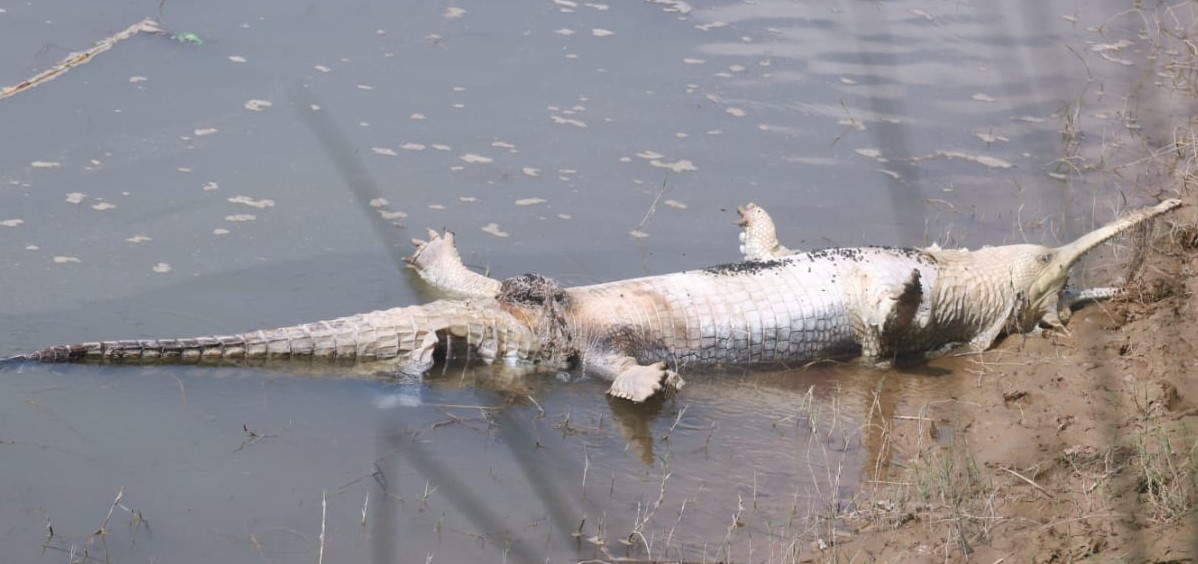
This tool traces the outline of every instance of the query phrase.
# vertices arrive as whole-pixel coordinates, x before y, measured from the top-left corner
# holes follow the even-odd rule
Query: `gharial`
[[[753,204],[740,208],[744,262],[683,272],[567,288],[549,278],[532,273],[499,282],[468,270],[461,262],[451,232],[429,234],[407,261],[428,282],[463,297],[275,329],[200,338],[102,341],[51,347],[2,360],[0,364],[31,362],[154,362],[267,364],[274,361],[304,358],[369,363],[381,371],[423,375],[439,356],[465,354],[489,363],[497,361],[577,368],[612,381],[608,394],[640,403],[659,391],[683,386],[677,370],[691,364],[801,363],[858,356],[875,363],[912,353],[934,354],[961,345],[975,351],[987,350],[1002,333],[1025,333],[1041,328],[1062,328],[1075,301],[1112,296],[1113,288],[1075,292],[1065,289],[1069,271],[1085,254],[1112,237],[1182,205],[1176,198],[1135,211],[1058,248],[1023,244],[967,249],[863,247],[793,252],[777,244],[773,223],[766,212]]]

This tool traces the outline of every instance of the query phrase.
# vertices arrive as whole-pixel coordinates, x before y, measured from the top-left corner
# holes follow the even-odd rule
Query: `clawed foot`
[[[417,239],[412,239],[412,243],[416,249],[412,255],[404,258],[404,262],[421,271],[429,270],[439,264],[449,263],[454,267],[462,267],[461,260],[457,252],[452,231],[446,230],[443,235],[432,229],[427,229],[428,241]]]
[[[667,368],[664,362],[659,362],[649,365],[638,365],[627,368],[616,377],[607,393],[611,396],[639,403],[644,401],[664,388],[668,391],[676,391],[686,384],[684,380],[675,372]]]
[[[753,203],[744,206],[737,206],[739,218],[737,225],[743,228],[739,236],[740,250],[745,260],[765,260],[787,256],[794,253],[777,242],[776,229],[772,219],[765,210]]]
[[[444,291],[467,297],[492,297],[499,291],[500,282],[471,271],[465,267],[456,248],[454,232],[446,230],[443,234],[429,228],[428,241],[413,238],[412,242],[416,249],[410,257],[403,258],[405,262],[417,271],[424,280]]]

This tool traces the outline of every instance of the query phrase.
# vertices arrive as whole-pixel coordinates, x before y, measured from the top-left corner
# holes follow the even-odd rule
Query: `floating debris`
[[[480,201],[478,198],[470,196],[460,196],[459,201],[466,203],[476,203]]]
[[[636,156],[647,160],[656,159],[660,159],[664,157],[664,155],[651,151],[641,151],[643,152],[636,153]]]
[[[1115,43],[1100,43],[1091,45],[1088,49],[1092,52],[1098,53],[1123,51],[1122,50],[1127,47],[1133,45],[1133,42],[1123,39]]]
[[[744,109],[734,107],[725,108],[725,112],[735,117],[744,117],[747,115]]]
[[[380,147],[375,147],[370,150],[374,153],[383,156],[398,156],[398,153],[394,150],[390,148]]]
[[[492,158],[479,155],[471,153],[466,154],[462,155],[458,158],[466,163],[475,164],[484,164],[493,162]]]
[[[1010,118],[1013,121],[1021,121],[1029,123],[1044,123],[1046,120],[1043,118],[1032,116],[1025,115],[1023,116],[1018,116]]]
[[[135,236],[127,238],[125,240],[132,243],[140,243],[149,241],[153,240],[150,237],[141,235],[135,235]]]
[[[536,197],[529,198],[519,199],[515,201],[515,205],[520,206],[525,206],[534,205],[544,203],[548,200]]]
[[[416,151],[425,150],[426,146],[422,144],[410,142],[408,142],[400,146],[401,149]]]
[[[560,213],[556,216],[561,219],[566,220],[572,219],[572,215],[564,213]]]
[[[215,235],[220,236],[229,234],[231,232],[227,229],[221,228],[216,228],[211,232]]]
[[[447,209],[445,205],[439,204],[431,204],[427,206],[429,209],[438,210],[443,210]]]
[[[958,151],[937,151],[937,155],[948,158],[958,158],[974,162],[992,168],[1009,168],[1013,166],[1011,163],[997,158],[981,155],[975,155]]]
[[[246,63],[247,61],[248,60],[244,57],[235,55],[234,56],[230,56],[229,55],[228,60],[235,63]]]
[[[328,73],[332,71],[332,70],[329,66],[319,64],[312,67],[316,70],[322,73]]]
[[[17,227],[23,224],[25,220],[19,219],[9,219],[0,221],[0,226],[7,227]]]
[[[228,215],[224,217],[225,221],[234,222],[240,222],[253,221],[257,219],[256,215],[250,214],[236,214],[232,215]]]
[[[468,12],[464,9],[457,7],[447,7],[443,12],[442,16],[447,19],[452,19],[461,17]]]
[[[522,167],[522,173],[527,176],[534,177],[538,176],[540,169],[535,168],[531,167]]]
[[[592,35],[596,37],[606,37],[611,36],[615,34],[615,32],[610,30],[599,28],[593,28],[592,31]]]
[[[649,161],[649,164],[655,167],[668,169],[674,172],[694,171],[698,170],[692,162],[692,161],[683,159],[672,163],[656,159]]]
[[[991,103],[996,101],[995,97],[982,93],[975,93],[971,98],[976,101]]]
[[[203,41],[195,32],[182,32],[174,34],[174,35],[170,38],[180,43],[195,46],[203,45]]]
[[[355,86],[361,90],[370,91],[374,89],[374,87],[369,85],[359,84]]]
[[[256,99],[251,99],[244,104],[244,106],[247,110],[256,111],[262,111],[266,109],[271,107],[273,103],[269,101]]]
[[[268,199],[255,200],[249,197],[243,195],[240,195],[226,199],[231,203],[242,204],[260,209],[266,209],[264,208],[274,207],[276,201]]]
[[[491,223],[481,228],[483,229],[481,230],[492,235],[499,237],[508,237],[509,233],[502,231],[496,223]]]
[[[198,137],[206,136],[214,134],[218,132],[218,128],[203,128],[199,129],[195,129],[193,133]]]
[[[649,234],[639,229],[634,229],[629,232],[630,236],[634,238],[648,238]]]
[[[385,207],[389,205],[389,201],[385,198],[379,197],[380,198],[375,198],[369,201],[368,206],[375,208],[380,208]]]
[[[176,169],[178,170],[177,171],[184,173],[189,173],[193,170],[189,167],[180,167]]]
[[[674,208],[679,209],[688,209],[688,205],[680,201],[672,199],[668,199],[663,202],[664,205]]]
[[[421,113],[414,113],[410,114],[409,119],[414,120],[426,120],[427,116]]]
[[[877,149],[871,148],[860,148],[853,151],[865,157],[877,159],[881,157],[881,151]]]
[[[706,60],[697,58],[684,58],[683,61],[684,64],[702,64],[706,63]]]
[[[91,206],[94,209],[98,211],[106,211],[118,207],[113,204],[106,202],[100,202]]]
[[[68,193],[66,196],[66,202],[73,204],[79,204],[87,197],[86,194],[76,192],[74,193]]]
[[[172,267],[167,263],[160,262],[155,264],[152,268],[154,272],[162,274],[168,273],[172,271]]]
[[[452,149],[450,146],[442,144],[432,144],[431,147],[436,150],[445,151],[451,151]]]
[[[406,213],[401,211],[397,211],[379,210],[379,214],[382,218],[387,220],[402,219],[407,217],[409,215]]]
[[[984,142],[990,144],[1000,141],[1004,142],[1008,142],[1009,138],[1002,136],[995,135],[989,132],[980,132],[975,135]]]
[[[574,30],[567,28],[562,28],[554,31],[555,33],[563,36],[568,36],[572,35],[576,33]]]
[[[205,183],[202,187],[202,191],[214,191],[219,189],[219,184],[215,182],[210,181]]]
[[[683,0],[646,0],[647,3],[660,4],[667,6],[662,11],[671,12],[675,12],[684,15],[689,14],[694,8],[687,2]]]
[[[52,258],[54,263],[59,264],[80,263],[81,261],[79,258],[71,256],[56,256]]]
[[[33,161],[30,166],[33,168],[47,169],[50,168],[58,168],[62,166],[62,162],[52,161]]]
[[[556,115],[551,115],[550,117],[553,122],[557,124],[563,124],[572,125],[581,128],[587,128],[588,126],[584,121],[573,118],[569,118],[563,117]]]
[[[1106,51],[1099,51],[1098,55],[1107,61],[1115,63],[1126,66],[1131,66],[1135,64],[1132,61],[1124,58],[1117,57]]]
[[[725,27],[728,25],[727,22],[720,21],[716,21],[708,24],[699,24],[694,26],[695,28],[705,32],[714,29]]]
[[[910,13],[923,18],[927,21],[935,21],[932,15],[926,11],[921,9],[913,8],[909,9]]]
[[[60,62],[41,73],[16,85],[9,87],[0,88],[0,100],[33,88],[54,79],[69,70],[85,64],[98,55],[110,49],[118,43],[139,33],[145,33],[164,34],[165,32],[158,27],[156,22],[148,18],[140,21],[114,35],[96,42],[87,50],[71,53]]]
[[[143,82],[148,80],[146,77],[142,76],[132,76],[127,80],[131,83],[138,83]]]

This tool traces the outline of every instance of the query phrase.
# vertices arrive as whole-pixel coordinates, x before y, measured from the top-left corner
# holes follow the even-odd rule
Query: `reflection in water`
[[[650,425],[661,413],[666,400],[662,394],[658,394],[641,404],[636,404],[623,400],[607,397],[607,402],[610,408],[613,422],[617,425],[620,434],[632,449],[639,454],[643,464],[652,467],[656,461],[654,454],[654,439]]]

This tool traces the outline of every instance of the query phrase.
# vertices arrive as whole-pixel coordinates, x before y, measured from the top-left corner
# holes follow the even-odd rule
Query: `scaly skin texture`
[[[435,352],[460,344],[486,362],[572,364],[611,380],[610,395],[640,402],[663,389],[682,387],[676,369],[689,364],[799,363],[859,355],[871,362],[885,362],[899,354],[936,352],[961,344],[985,351],[1000,334],[1061,326],[1059,307],[1070,267],[1096,246],[1127,229],[1182,205],[1171,200],[1133,213],[1061,247],[1015,245],[969,250],[852,248],[793,253],[778,244],[769,215],[754,205],[741,209],[743,252],[762,260],[567,289],[540,275],[526,275],[498,282],[463,267],[451,234],[430,233],[430,241],[416,241],[417,251],[408,261],[428,282],[469,299],[435,302],[285,328],[230,336],[175,340],[109,341],[43,349],[8,361],[210,362],[306,358],[383,362],[398,372],[421,373],[432,365]]]
[[[514,315],[493,299],[472,299],[463,301],[438,301],[423,305],[389,309],[318,322],[232,335],[191,338],[103,341],[52,347],[9,358],[4,361],[135,363],[173,362],[197,364],[228,364],[243,363],[259,365],[309,359],[348,363],[378,363],[376,367],[402,373],[420,375],[434,364],[433,355],[438,347],[452,346],[455,338],[485,361],[503,360],[513,362],[537,358],[543,343],[523,320],[524,311]]]

